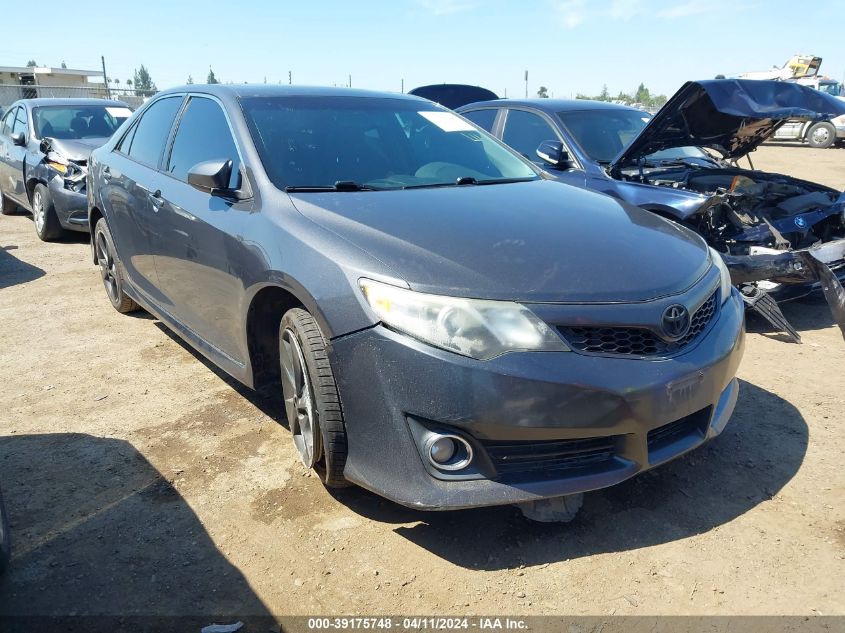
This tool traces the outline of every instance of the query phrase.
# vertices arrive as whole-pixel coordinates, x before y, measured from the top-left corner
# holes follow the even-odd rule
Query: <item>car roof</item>
[[[29,99],[22,99],[17,102],[30,107],[53,106],[95,106],[100,105],[120,107],[128,107],[126,103],[116,100],[89,98],[33,98]]]
[[[536,98],[537,99],[503,99],[479,102],[468,104],[459,109],[474,109],[484,107],[529,107],[553,114],[558,112],[567,111],[606,110],[622,110],[642,112],[636,108],[620,104],[600,101],[576,99],[572,100]]]
[[[266,97],[347,97],[400,99],[427,102],[427,100],[411,95],[406,94],[337,87],[298,86],[282,85],[250,84],[190,84],[169,89],[158,94],[183,93],[204,93],[229,98]]]

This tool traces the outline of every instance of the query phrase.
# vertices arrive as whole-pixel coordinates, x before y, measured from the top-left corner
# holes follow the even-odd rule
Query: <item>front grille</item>
[[[612,466],[615,449],[615,442],[613,437],[563,440],[533,441],[481,441],[497,472],[497,479],[506,481],[535,480],[549,480],[589,473],[601,472]]]
[[[707,407],[694,413],[652,430],[647,435],[648,449],[650,453],[666,447],[684,438],[694,435],[701,439],[705,437],[710,417],[711,408]]]
[[[718,303],[718,291],[715,291],[692,315],[689,330],[684,337],[674,342],[665,341],[650,329],[639,327],[591,326],[560,326],[557,328],[572,348],[585,353],[630,356],[664,356],[677,353],[697,338],[708,326],[715,315]]]

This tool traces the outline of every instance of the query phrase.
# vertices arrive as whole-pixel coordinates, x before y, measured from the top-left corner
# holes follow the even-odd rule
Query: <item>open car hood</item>
[[[465,105],[476,102],[494,100],[499,98],[495,93],[482,87],[460,84],[436,84],[414,88],[409,94],[433,101],[453,110]]]
[[[845,114],[845,102],[811,88],[790,82],[759,80],[725,79],[687,82],[658,112],[635,138],[612,162],[611,171],[632,164],[642,157],[664,149],[687,146],[698,146],[714,149],[728,159],[738,159],[757,148],[787,119],[826,119]]]

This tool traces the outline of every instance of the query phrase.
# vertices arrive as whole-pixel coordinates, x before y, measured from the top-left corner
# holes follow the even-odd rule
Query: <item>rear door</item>
[[[242,363],[244,354],[233,346],[242,338],[242,307],[244,295],[243,263],[254,258],[238,235],[243,234],[242,223],[250,219],[244,208],[252,208],[250,203],[196,189],[187,182],[188,172],[200,162],[231,160],[233,164],[229,187],[234,191],[241,187],[241,157],[222,104],[209,96],[191,96],[181,114],[159,185],[162,197],[157,219],[157,238],[156,266],[168,311],[200,337],[230,358]]]
[[[157,219],[160,205],[158,190],[161,177],[159,168],[175,119],[184,98],[178,95],[158,99],[147,108],[118,144],[108,160],[108,165],[103,165],[99,181],[102,186],[101,196],[107,208],[107,215],[118,253],[132,283],[159,304],[162,299],[155,267],[154,251],[159,243]]]

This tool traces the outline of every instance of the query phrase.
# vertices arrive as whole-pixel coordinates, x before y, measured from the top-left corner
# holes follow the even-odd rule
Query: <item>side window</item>
[[[219,160],[233,160],[232,174],[229,187],[234,189],[239,187],[239,175],[240,159],[226,118],[220,105],[212,99],[192,96],[180,120],[168,162],[167,171],[176,178],[187,182],[188,171],[197,164],[204,161]]]
[[[558,140],[558,136],[550,125],[539,115],[524,111],[510,109],[507,115],[503,137],[505,143],[530,160],[534,162],[540,161],[536,154],[536,150],[543,141],[550,140]]]
[[[0,133],[6,136],[10,136],[12,132],[13,127],[16,114],[17,108],[13,108],[4,116],[0,125]]]
[[[17,112],[12,130],[12,133],[23,133],[28,136],[27,124],[27,120],[26,109],[23,107],[18,107]]]
[[[494,108],[488,108],[461,113],[461,115],[488,132],[492,132],[493,126],[498,110]]]
[[[171,97],[162,99],[152,104],[142,115],[135,127],[134,131],[130,133],[132,137],[129,146],[125,142],[121,145],[121,150],[137,161],[152,167],[157,167],[161,155],[168,138],[175,117],[182,102],[182,97]]]

